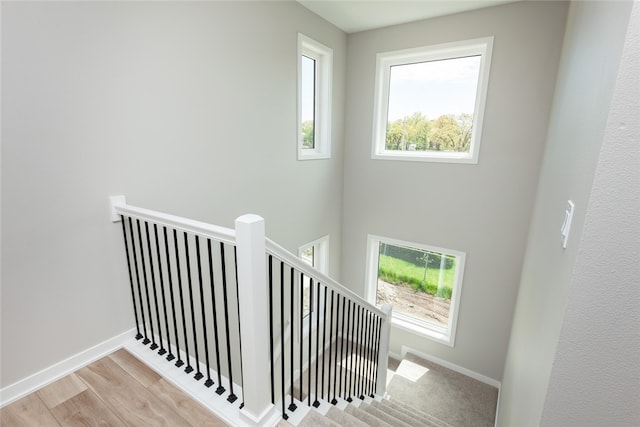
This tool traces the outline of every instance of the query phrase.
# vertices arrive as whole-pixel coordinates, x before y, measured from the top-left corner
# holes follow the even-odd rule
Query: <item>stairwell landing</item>
[[[296,425],[304,427],[323,426],[423,427],[489,427],[494,425],[498,392],[496,388],[407,352],[403,360],[389,359],[387,394],[384,398],[355,400],[342,409],[338,406],[330,408],[324,416],[318,411],[312,410]],[[279,427],[289,427],[293,424],[283,420],[279,423]]]

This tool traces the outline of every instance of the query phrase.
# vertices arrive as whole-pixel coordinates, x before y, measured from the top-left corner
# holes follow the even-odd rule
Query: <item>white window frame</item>
[[[376,69],[373,130],[372,159],[439,162],[477,164],[478,159],[490,69],[493,40],[493,36],[475,39],[388,52],[376,54]],[[481,59],[473,118],[473,124],[470,148],[469,153],[425,151],[406,151],[386,150],[385,146],[390,84],[390,74],[392,66],[403,65],[422,62],[451,59],[480,55]]]
[[[393,311],[392,320],[393,325],[454,348],[458,315],[462,289],[464,268],[466,255],[464,252],[395,239],[373,235],[367,235],[367,255],[365,279],[365,299],[371,303],[377,305],[376,298],[378,275],[378,260],[380,243],[442,253],[456,256],[456,268],[454,284],[452,293],[447,327],[405,314]]]
[[[297,146],[298,160],[327,159],[331,157],[331,117],[333,54],[332,49],[300,33],[298,33],[298,41],[297,110]],[[316,68],[315,91],[314,128],[314,148],[303,148],[302,143],[302,55],[315,59]]]
[[[315,265],[313,267],[324,274],[329,275],[329,235],[326,235],[313,241],[303,245],[298,248],[298,257],[302,258],[302,254],[307,248],[312,247],[314,248]]]

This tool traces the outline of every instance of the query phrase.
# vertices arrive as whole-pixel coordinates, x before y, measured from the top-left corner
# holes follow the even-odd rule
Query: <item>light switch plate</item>
[[[561,228],[561,234],[562,244],[563,248],[566,248],[572,221],[575,205],[571,200],[568,200],[566,209],[564,222]]]

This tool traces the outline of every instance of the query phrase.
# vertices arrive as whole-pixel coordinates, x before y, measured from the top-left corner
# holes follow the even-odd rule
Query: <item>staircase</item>
[[[305,427],[325,426],[382,427],[450,427],[450,425],[426,413],[399,402],[388,400],[378,400],[368,399],[358,404],[350,404],[343,411],[333,406],[324,416],[316,411],[311,411],[298,426]],[[282,427],[292,425],[284,421],[278,425]]]
[[[396,426],[400,427],[415,426],[440,427],[490,427],[494,425],[498,392],[497,388],[451,370],[407,352],[402,361],[390,358],[388,363],[387,394],[383,397],[355,399],[350,403],[339,401],[335,406],[323,403],[318,409],[313,409],[303,418],[294,423],[298,426]],[[294,425],[282,420],[278,427],[286,427]]]
[[[485,426],[493,423],[447,423],[430,408],[420,407],[439,387],[429,383],[436,375],[423,376],[431,369],[404,359],[396,372],[412,381],[399,394],[403,399],[394,399],[392,388],[395,378],[388,379],[388,361],[391,305],[377,307],[313,268],[265,236],[264,220],[256,215],[244,215],[236,220],[234,230],[128,205],[123,196],[111,197],[112,221],[121,223],[136,334],[130,350],[197,400],[206,405],[223,420],[235,426],[299,425],[386,426]],[[440,406],[447,408],[464,396],[448,397]],[[424,388],[416,387],[425,379]]]

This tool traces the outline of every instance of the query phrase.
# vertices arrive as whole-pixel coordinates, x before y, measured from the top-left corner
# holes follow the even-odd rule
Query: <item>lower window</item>
[[[462,252],[377,236],[368,236],[367,300],[379,306],[387,303],[393,305],[393,324],[411,330],[453,347],[465,258]]]
[[[305,262],[319,271],[328,275],[329,251],[329,236],[327,235],[302,246],[298,250],[298,256]],[[310,292],[310,288],[311,278],[305,276],[303,279],[303,315],[306,317],[310,312],[311,297]]]

